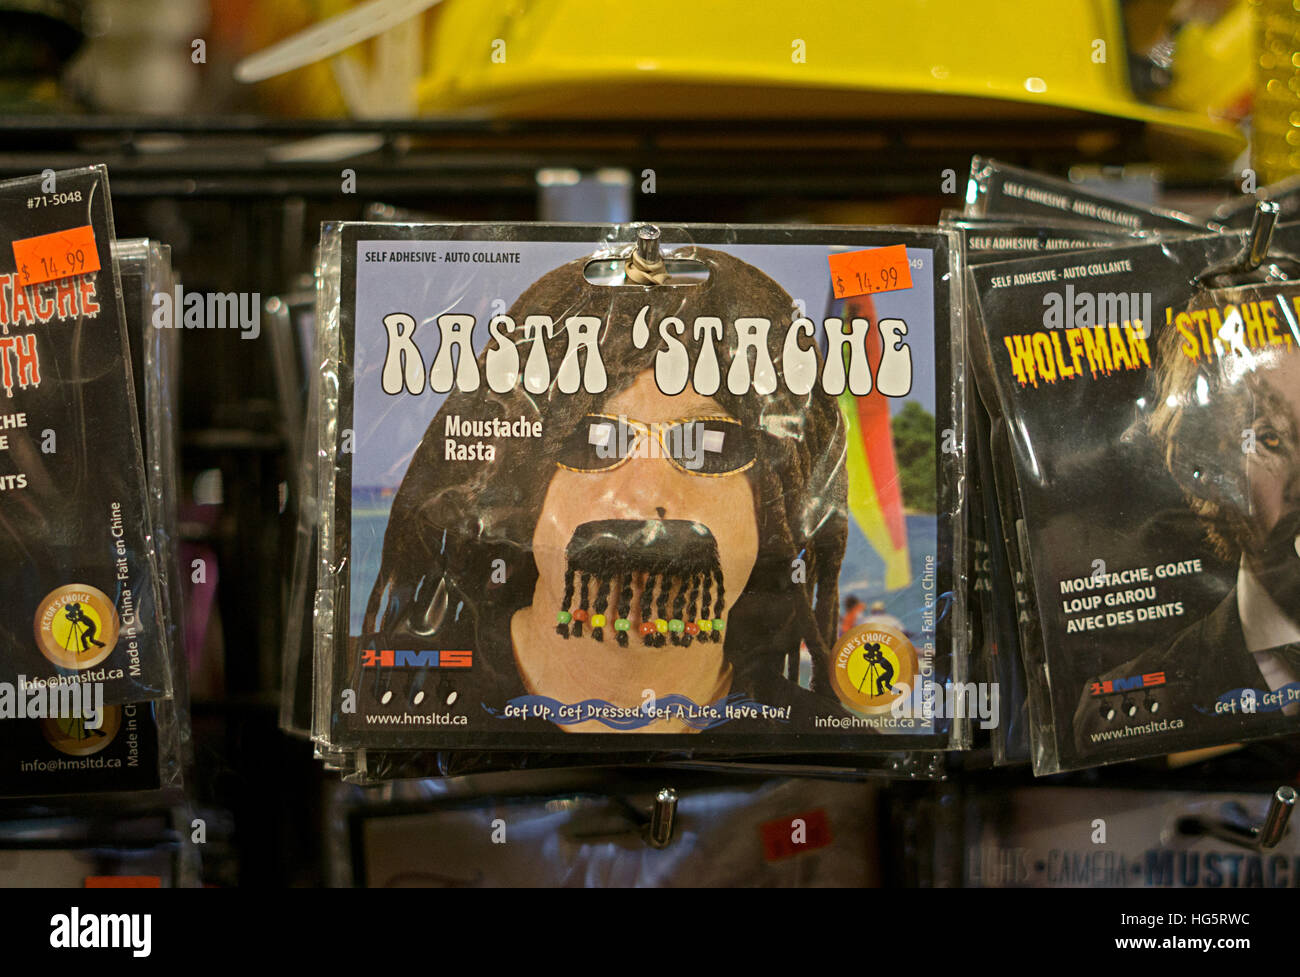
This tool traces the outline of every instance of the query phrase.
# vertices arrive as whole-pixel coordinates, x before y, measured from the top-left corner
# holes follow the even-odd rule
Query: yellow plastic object
[[[1252,162],[1261,183],[1272,183],[1300,173],[1300,32],[1300,0],[1260,0],[1255,6],[1255,39],[1254,62],[1256,67],[1254,100]]]
[[[320,21],[344,12],[353,5],[347,0],[277,0],[273,4],[252,0],[224,0],[213,4],[211,29],[241,54],[249,54]],[[346,105],[328,62],[318,62],[260,83],[258,96],[264,106],[277,114],[302,117],[339,117],[348,115]]]
[[[1254,24],[1250,2],[1240,0],[1214,24],[1190,23],[1177,36],[1172,69],[1174,82],[1157,98],[1163,105],[1191,111],[1207,110],[1214,116],[1222,118],[1240,118],[1248,111],[1253,81],[1253,42]]]
[[[1235,127],[1202,113],[1146,105],[1134,99],[1129,84],[1121,20],[1116,0],[1011,0],[977,4],[966,0],[900,0],[864,4],[857,0],[647,0],[510,0],[496,5],[474,0],[447,0],[431,12],[432,29],[419,102],[422,113],[528,117],[791,117],[841,119],[908,117],[1060,118],[1075,113],[1095,113],[1143,122],[1180,140],[1226,157],[1239,153],[1245,141]]]

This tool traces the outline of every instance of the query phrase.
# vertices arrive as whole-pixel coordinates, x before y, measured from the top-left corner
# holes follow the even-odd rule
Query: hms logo
[[[1164,671],[1099,682],[1093,682],[1090,687],[1090,695],[1097,696],[1130,691],[1166,684]]]
[[[386,668],[399,667],[422,668],[472,668],[473,650],[385,650],[363,649],[362,654],[362,666],[369,668],[377,667]]]

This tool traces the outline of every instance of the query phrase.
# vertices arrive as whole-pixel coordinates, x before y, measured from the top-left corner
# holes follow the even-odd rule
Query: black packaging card
[[[35,796],[152,790],[160,786],[158,728],[153,704],[104,706],[101,715],[90,719],[54,718],[21,719],[0,724],[0,797]]]
[[[992,743],[995,760],[1000,764],[1024,762],[1030,759],[1029,719],[1024,668],[1021,653],[1021,632],[1037,643],[1037,623],[1020,559],[1014,493],[1014,474],[1008,463],[1002,477],[1011,484],[996,492],[992,452],[993,426],[974,382],[968,385],[968,441],[973,459],[968,474],[968,532],[971,606],[980,612],[972,616],[973,656],[988,679],[999,684],[1001,715]],[[1117,228],[1089,223],[945,216],[944,224],[960,233],[967,267],[1012,259],[1020,255],[1092,250],[1140,241],[1140,235]],[[1008,508],[1005,520],[998,504]]]
[[[1177,211],[1147,207],[1087,190],[1068,181],[976,156],[972,160],[971,180],[967,195],[969,216],[988,217],[1013,215],[1017,217],[1090,222],[1129,231],[1148,230],[1195,232],[1218,226]]]
[[[0,184],[0,680],[21,696],[32,690],[101,683],[109,706],[160,698],[170,695],[140,441],[119,283],[111,250],[113,230],[105,169],[89,168]]]
[[[605,226],[342,225],[337,420],[331,558],[341,569],[334,601],[329,700],[329,743],[341,747],[621,752],[805,753],[947,747],[963,726],[931,696],[958,670],[953,584],[956,480],[942,444],[961,409],[951,398],[951,237],[935,231],[682,226],[666,251],[701,268],[706,284],[602,285],[589,276],[624,267]],[[836,277],[834,258],[854,266]]]
[[[973,267],[983,328],[976,362],[982,392],[993,391],[1011,438],[1020,508],[1022,551],[1037,597],[1042,638],[1041,661],[1028,661],[1031,698],[1039,694],[1047,751],[1034,762],[1040,773],[1300,730],[1300,669],[1295,660],[1300,617],[1300,313],[1294,285],[1210,289],[1199,281],[1206,269],[1230,263],[1243,247],[1240,236],[1222,235]],[[1294,225],[1275,234],[1275,247],[1290,253],[1298,236]]]

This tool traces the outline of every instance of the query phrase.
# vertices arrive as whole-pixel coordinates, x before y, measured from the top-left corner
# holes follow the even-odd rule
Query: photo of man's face
[[[1178,331],[1170,330],[1165,337],[1153,425],[1168,466],[1202,526],[1215,554],[1248,574],[1242,581],[1258,586],[1283,616],[1300,621],[1300,328],[1295,324],[1291,291],[1258,286],[1204,292],[1188,308],[1193,315],[1213,314],[1213,354],[1206,345],[1189,349]]]
[[[573,456],[561,456],[550,479],[531,544],[538,575],[530,616],[539,621],[587,607],[586,622],[563,656],[540,656],[530,663],[526,649],[518,656],[531,684],[546,688],[583,688],[602,696],[625,697],[639,675],[684,673],[715,684],[722,669],[722,645],[698,634],[700,583],[683,575],[659,577],[665,603],[642,601],[653,566],[681,562],[674,549],[678,532],[703,537],[716,546],[716,567],[708,568],[712,595],[742,593],[760,550],[754,488],[747,474],[754,458],[735,454],[725,439],[752,440],[715,400],[690,390],[669,398],[658,389],[652,371],[646,371],[575,429]],[[630,538],[650,527],[647,542],[620,548],[621,562],[611,572],[615,593],[604,605],[603,641],[591,640],[600,577],[573,574],[571,564],[593,523]],[[672,634],[679,640],[650,642],[659,632],[642,633],[663,619],[692,629]],[[626,643],[616,642],[615,620],[631,635]],[[677,422],[707,420],[720,423],[688,425],[685,436]],[[621,594],[625,570],[630,593]],[[620,436],[621,430],[633,430],[634,437]],[[619,617],[620,597],[626,617]]]
[[[1244,459],[1249,505],[1239,543],[1248,566],[1282,611],[1293,618],[1300,618],[1300,351],[1273,350],[1261,356],[1248,386],[1253,409]]]
[[[800,310],[788,291],[755,265],[722,251],[693,246],[691,253],[709,272],[705,280],[654,286],[605,286],[586,279],[587,257],[519,275],[520,292],[476,353],[481,378],[514,339],[519,366],[550,377],[549,385],[516,383],[450,391],[428,418],[413,454],[382,446],[362,488],[354,467],[353,504],[384,506],[382,550],[374,528],[354,535],[354,573],[374,583],[350,596],[360,648],[472,649],[473,668],[416,677],[493,729],[553,727],[565,733],[684,733],[788,724],[794,706],[840,709],[830,673],[843,573],[857,587],[896,590],[922,623],[918,552],[941,531],[935,514],[905,514],[893,448],[898,404],[787,378],[787,358],[796,347],[802,368],[820,381],[827,339],[793,327]],[[579,346],[582,383],[560,383],[573,339],[561,322],[603,322],[596,339],[599,373]],[[910,348],[924,350],[925,295],[891,297],[917,325]],[[823,276],[825,256],[790,246],[792,274]],[[934,492],[935,462],[932,453],[918,458],[918,483]],[[664,349],[684,354],[688,382],[675,383]],[[368,415],[396,425],[392,402],[377,398]],[[875,306],[860,302],[851,310],[878,332]],[[770,368],[774,389],[738,379]],[[554,334],[523,330],[536,318],[556,323]],[[918,443],[933,444],[932,420],[915,432]],[[377,290],[371,301],[379,309],[391,308],[393,299]],[[850,468],[860,488],[850,507]],[[685,326],[668,343],[674,318]],[[851,533],[857,547],[846,571]]]

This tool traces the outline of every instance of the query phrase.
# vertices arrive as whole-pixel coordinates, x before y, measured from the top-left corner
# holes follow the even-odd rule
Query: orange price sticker
[[[760,829],[765,859],[770,862],[826,847],[832,844],[833,836],[826,811],[822,809],[815,809],[785,818],[780,818],[760,824]]]
[[[127,876],[86,876],[84,884],[84,888],[161,888],[161,877],[155,876]]]
[[[17,284],[23,287],[98,271],[100,266],[92,225],[84,225],[58,232],[14,241],[12,245],[17,271]]]
[[[900,245],[828,255],[834,297],[838,299],[860,295],[911,288],[912,284],[906,246]]]

